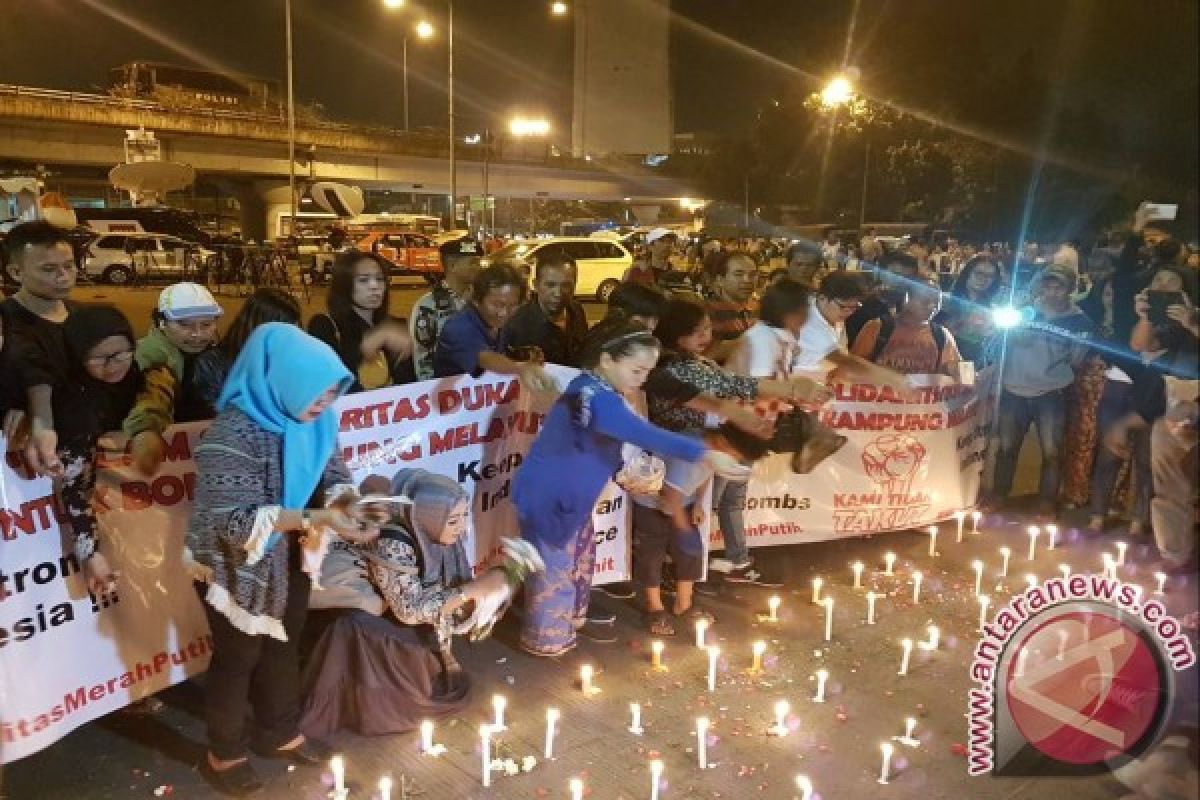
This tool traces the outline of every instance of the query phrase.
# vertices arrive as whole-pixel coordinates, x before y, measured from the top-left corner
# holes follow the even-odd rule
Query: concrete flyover
[[[163,143],[163,158],[192,165],[201,174],[270,182],[288,177],[286,122],[274,117],[215,110],[169,109],[157,102],[0,84],[0,160],[45,164],[110,167],[124,160],[124,130],[141,126],[153,131]],[[446,137],[428,133],[411,133],[328,122],[297,120],[297,175],[319,179],[335,180],[371,188],[446,194],[449,190]],[[681,183],[631,163],[610,160],[590,162],[554,157],[541,161],[492,160],[489,165],[489,190],[492,196],[617,201],[627,198],[638,205],[663,203],[697,194]],[[483,164],[479,149],[462,143],[457,147],[459,196],[483,194]]]

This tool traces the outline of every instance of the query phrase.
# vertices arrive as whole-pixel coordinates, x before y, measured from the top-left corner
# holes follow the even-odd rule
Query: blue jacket
[[[669,432],[655,426],[636,414],[621,396],[605,383],[586,373],[580,373],[567,387],[545,418],[542,429],[514,478],[513,497],[523,538],[559,547],[574,537],[591,516],[594,506],[606,484],[622,466],[622,444],[629,442],[662,457],[696,461],[703,456],[706,447],[697,439]]]

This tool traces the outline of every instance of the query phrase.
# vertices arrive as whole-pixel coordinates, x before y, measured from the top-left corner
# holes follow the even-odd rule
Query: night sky
[[[1071,133],[1055,123],[1064,106],[1088,104],[1120,131],[1113,159],[1195,171],[1197,128],[1197,4],[1192,0],[1106,0],[861,0],[847,62],[860,67],[868,94],[988,132],[1007,126],[1033,145],[1068,146]],[[7,3],[0,31],[0,81],[83,90],[105,87],[109,67],[136,59],[191,63],[277,78],[283,77],[283,0],[30,0]],[[735,132],[745,128],[763,103],[808,92],[842,63],[854,2],[845,0],[674,0],[671,46],[676,130]],[[456,71],[463,130],[499,123],[514,109],[548,112],[559,131],[569,131],[572,30],[568,19],[551,17],[544,0],[456,0]],[[386,12],[379,0],[296,0],[297,98],[321,102],[330,118],[400,124],[400,57],[403,34],[424,12],[411,0],[407,12]],[[409,42],[412,125],[444,125],[445,38],[420,41]],[[1035,103],[1018,89],[998,96],[993,82],[1020,61],[1044,91]],[[443,3],[425,2],[429,18],[444,32]]]

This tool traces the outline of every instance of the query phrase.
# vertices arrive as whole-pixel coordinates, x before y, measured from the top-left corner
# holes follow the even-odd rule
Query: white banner
[[[979,487],[985,441],[975,390],[939,376],[912,376],[911,381],[920,386],[916,402],[903,402],[889,389],[867,384],[839,384],[831,387],[835,398],[818,414],[822,422],[850,439],[844,447],[807,475],[796,475],[790,468],[790,455],[772,455],[757,464],[746,495],[745,524],[750,547],[820,541],[922,527],[950,518],[956,511],[974,507]],[[723,546],[715,514],[709,545],[714,550]]]

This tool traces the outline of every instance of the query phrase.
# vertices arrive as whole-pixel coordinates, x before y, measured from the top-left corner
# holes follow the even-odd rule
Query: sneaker
[[[725,574],[731,572],[735,566],[732,561],[722,558],[712,558],[709,562],[709,570]]]
[[[591,640],[598,643],[615,643],[618,639],[615,629],[610,625],[599,625],[589,620],[585,625],[577,631],[577,635]]]
[[[631,582],[626,581],[602,585],[596,588],[601,592],[614,599],[631,599],[635,597],[636,593]]]
[[[729,583],[757,586],[767,588],[777,588],[782,587],[783,583],[770,581],[765,579],[761,572],[751,566],[736,568],[725,576],[724,580]]]

